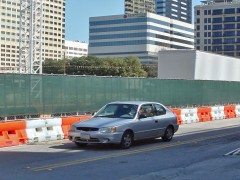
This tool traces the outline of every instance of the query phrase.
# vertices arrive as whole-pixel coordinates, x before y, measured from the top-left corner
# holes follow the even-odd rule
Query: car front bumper
[[[88,132],[76,130],[69,130],[68,133],[68,139],[73,142],[83,143],[96,144],[118,144],[121,142],[122,134],[123,134],[122,132],[108,133],[102,133],[98,131],[88,131]]]

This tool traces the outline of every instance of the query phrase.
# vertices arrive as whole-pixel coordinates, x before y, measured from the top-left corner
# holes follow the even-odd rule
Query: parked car
[[[171,141],[175,132],[177,131],[179,127],[176,115],[163,105],[159,103],[155,102],[137,101],[124,101],[122,102],[112,102],[106,105],[99,110],[93,117],[89,119],[84,121],[78,122],[72,125],[68,133],[68,137],[70,141],[74,142],[77,146],[84,146],[88,144],[96,143],[103,144],[119,144],[123,148],[127,149],[132,145],[134,141],[146,139],[162,137],[163,141]]]

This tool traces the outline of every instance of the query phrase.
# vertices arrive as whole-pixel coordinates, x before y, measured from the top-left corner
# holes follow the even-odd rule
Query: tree
[[[158,76],[158,69],[157,65],[143,65],[143,69],[147,72],[148,75],[146,76],[149,77],[154,78]]]
[[[73,75],[87,75],[108,76],[112,76],[133,77],[145,77],[147,76],[147,72],[143,69],[139,59],[136,57],[129,57],[125,58],[115,57],[100,58],[92,56],[86,56],[88,57],[83,57],[75,58],[66,61],[66,74]],[[65,61],[62,60],[58,62],[54,62],[53,60],[47,60],[44,64],[44,73],[63,74],[64,70],[64,65]]]
[[[43,73],[50,74],[63,74],[64,72],[64,65],[65,61],[63,60],[58,60],[48,59],[44,61],[43,64]]]

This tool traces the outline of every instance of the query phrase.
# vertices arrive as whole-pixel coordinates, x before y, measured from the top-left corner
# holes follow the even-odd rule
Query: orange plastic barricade
[[[25,121],[11,121],[7,122],[4,122],[0,123],[0,148],[2,147],[15,146],[20,144],[24,144],[26,143],[28,138],[27,139],[26,130],[26,125]]]
[[[199,109],[198,107],[198,112],[197,112],[199,119],[200,122],[211,121],[212,121],[211,108],[212,107],[200,107]]]
[[[91,115],[85,115],[81,116],[74,116],[66,117],[62,117],[62,130],[64,134],[64,137],[65,139],[68,138],[68,132],[70,129],[71,125],[75,123],[75,122],[82,121],[88,119],[92,117]]]
[[[227,105],[229,106],[224,106],[224,114],[225,112],[226,119],[235,118],[236,118],[236,110],[235,112],[236,106],[234,105]]]
[[[176,114],[178,122],[178,124],[182,124],[181,111],[181,109],[169,109],[175,114]]]

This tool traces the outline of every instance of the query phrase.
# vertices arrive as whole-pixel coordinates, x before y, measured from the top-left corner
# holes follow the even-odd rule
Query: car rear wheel
[[[126,149],[130,148],[130,147],[133,143],[133,136],[132,132],[128,131],[124,132],[124,133],[122,137],[121,142],[120,144],[121,148]]]
[[[167,126],[167,130],[166,128],[163,138],[162,136],[163,141],[167,142],[172,140],[174,134],[173,129],[173,128],[169,126],[168,128]]]
[[[83,143],[75,142],[75,144],[79,147],[84,147],[88,144],[87,143]]]

